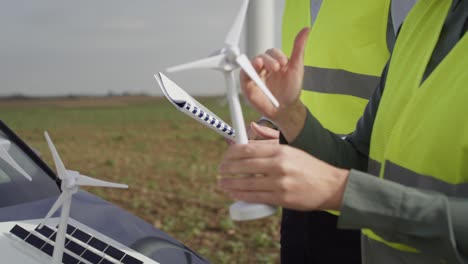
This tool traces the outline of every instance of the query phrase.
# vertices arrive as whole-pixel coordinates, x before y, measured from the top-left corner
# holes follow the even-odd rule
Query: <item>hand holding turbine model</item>
[[[238,96],[238,92],[233,71],[240,67],[254,81],[275,107],[279,107],[279,103],[261,79],[247,57],[240,52],[239,45],[240,37],[249,2],[249,0],[244,0],[235,21],[228,34],[225,40],[225,47],[220,50],[216,55],[203,59],[173,67],[167,69],[168,72],[172,72],[197,68],[208,68],[220,70],[224,73],[227,87],[227,96],[230,108],[231,117],[236,133],[236,144],[248,144],[248,140],[242,111]],[[233,220],[253,220],[271,215],[276,212],[276,208],[268,205],[260,204],[251,204],[239,201],[230,206],[230,215]]]
[[[61,207],[61,212],[59,224],[55,241],[55,245],[53,253],[53,264],[57,264],[62,263],[62,259],[64,248],[66,229],[69,217],[72,198],[72,195],[76,193],[80,186],[95,186],[100,187],[123,188],[128,188],[128,185],[113,183],[95,179],[88,176],[82,175],[79,172],[66,169],[56,149],[47,132],[45,132],[45,136],[54,161],[58,177],[62,180],[61,187],[62,193],[49,211],[39,227],[42,228],[48,219]]]

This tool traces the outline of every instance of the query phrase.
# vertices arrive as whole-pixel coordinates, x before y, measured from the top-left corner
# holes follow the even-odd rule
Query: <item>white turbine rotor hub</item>
[[[226,48],[225,55],[226,55],[226,59],[229,63],[233,64],[237,64],[236,61],[237,58],[240,54],[241,56],[240,50],[236,47],[228,47],[230,48]]]

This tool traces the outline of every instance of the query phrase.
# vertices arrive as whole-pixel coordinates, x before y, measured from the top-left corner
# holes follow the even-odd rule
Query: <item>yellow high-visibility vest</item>
[[[285,4],[282,31],[282,49],[287,55],[291,54],[294,39],[297,33],[304,27],[311,27],[304,58],[305,70],[301,99],[308,109],[322,124],[326,128],[337,134],[347,134],[353,131],[358,118],[362,115],[364,108],[374,89],[378,84],[382,70],[389,57],[387,41],[387,30],[390,0],[349,0],[345,1],[331,0],[287,0]]]
[[[434,191],[453,197],[468,197],[468,121],[466,117],[468,92],[467,86],[468,80],[468,61],[466,54],[468,50],[468,33],[463,37],[429,76],[421,83],[425,71],[452,3],[452,0],[420,0],[411,11],[403,24],[392,55],[385,86],[385,91],[381,99],[372,132],[370,150],[369,172],[384,178],[407,186]],[[398,236],[384,237],[366,228],[363,233],[367,242],[384,249],[406,263],[458,263],[456,253],[449,256],[442,256],[436,260],[427,258],[422,260],[426,255],[418,248],[397,240]]]
[[[324,127],[337,134],[344,135],[352,132],[368,101],[373,91],[379,82],[382,70],[389,57],[387,38],[389,8],[391,0],[349,0],[345,1],[329,0],[286,0],[284,9],[282,35],[282,49],[287,55],[291,54],[294,40],[297,33],[304,27],[311,27],[304,57],[304,70],[303,89],[301,93],[301,100],[309,110],[321,123]],[[338,215],[338,212],[329,210],[333,214]]]

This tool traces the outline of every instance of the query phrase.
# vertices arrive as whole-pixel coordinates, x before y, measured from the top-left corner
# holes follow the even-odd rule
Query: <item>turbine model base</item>
[[[231,219],[235,221],[245,221],[258,219],[270,216],[276,213],[277,208],[269,205],[261,204],[256,204],[248,203],[241,201],[237,201],[230,206],[229,210]]]

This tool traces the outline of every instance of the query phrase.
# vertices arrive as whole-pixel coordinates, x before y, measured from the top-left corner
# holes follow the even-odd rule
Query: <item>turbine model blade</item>
[[[204,68],[221,68],[223,65],[225,60],[225,56],[224,54],[220,54],[214,56],[187,63],[175,66],[168,68],[167,69],[168,72],[173,72],[185,70],[189,69]]]
[[[63,204],[67,199],[71,199],[71,196],[68,191],[63,191],[51,208],[39,226],[39,228],[42,228],[44,225],[50,218]]]
[[[77,185],[80,186],[92,186],[101,187],[120,188],[128,188],[128,185],[115,183],[104,181],[92,178],[88,176],[80,174],[77,178]]]
[[[0,145],[0,158],[2,159],[15,169],[26,178],[30,181],[32,180],[31,176],[24,171],[11,156],[5,148],[5,147],[7,144],[11,144],[10,142],[5,140],[1,140]]]
[[[57,172],[58,177],[63,180],[67,172],[65,167],[54,145],[47,132],[44,132],[44,133],[46,139],[53,158]]]
[[[231,28],[225,40],[225,44],[228,45],[235,47],[238,47],[241,35],[241,33],[245,18],[246,14],[248,8],[249,0],[244,0],[241,7]]]
[[[161,79],[161,74],[163,73],[159,72],[159,74],[154,74],[154,76],[158,84],[163,91],[163,92],[166,96],[165,91],[166,90],[162,89],[164,87],[163,83]]]
[[[240,66],[247,74],[257,85],[277,109],[279,107],[279,103],[267,87],[259,76],[248,58],[243,53],[236,58],[236,61]]]

